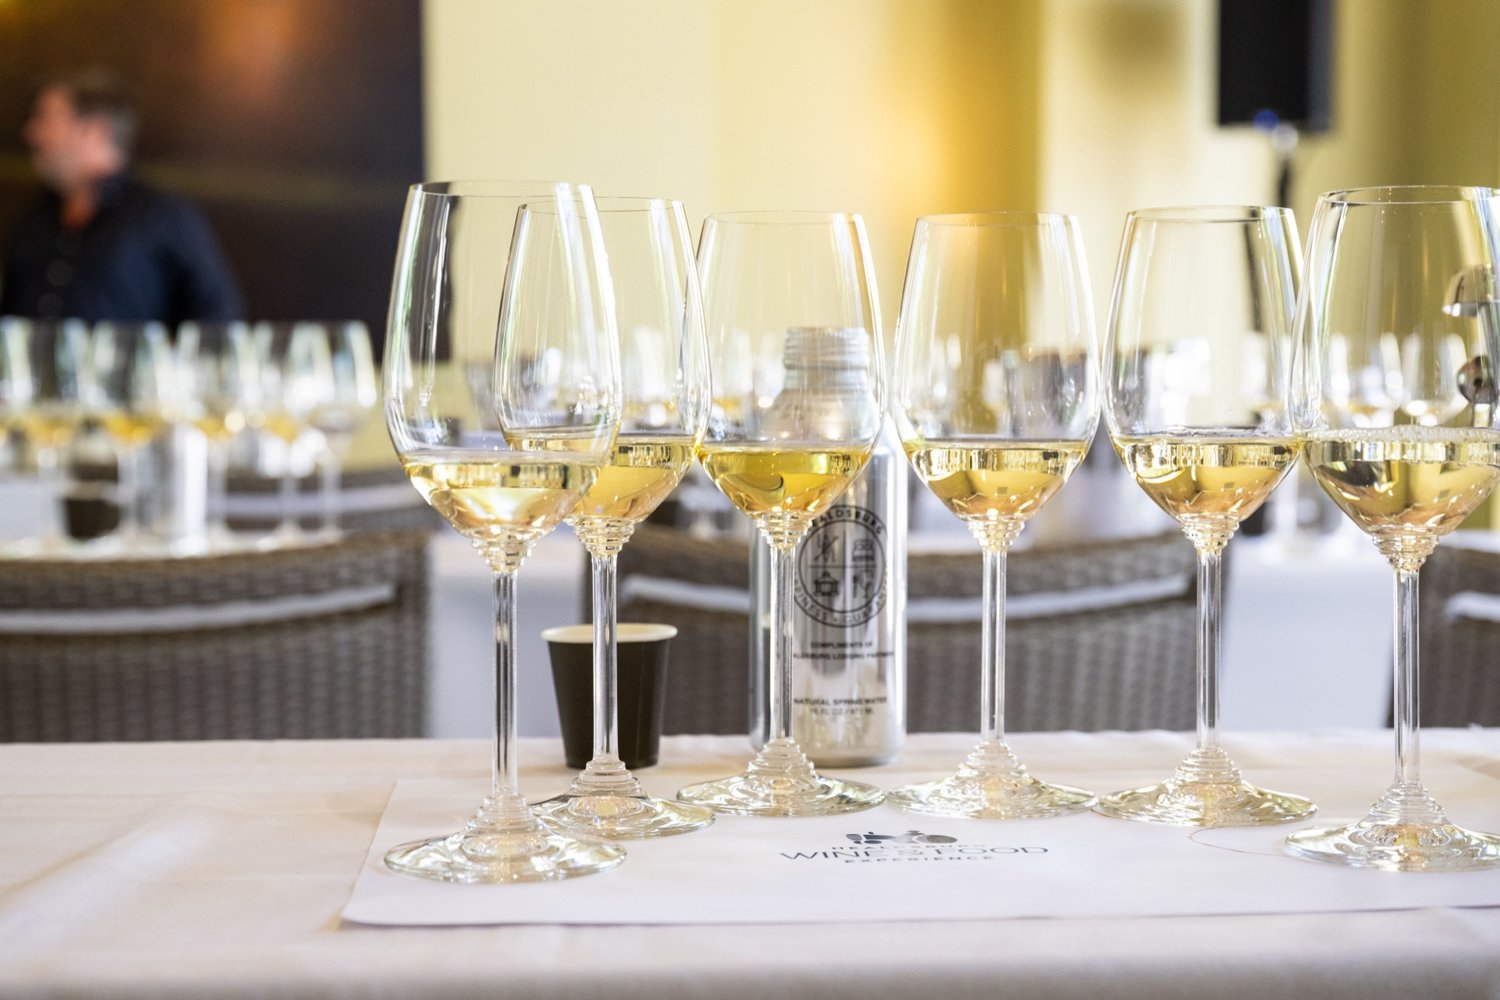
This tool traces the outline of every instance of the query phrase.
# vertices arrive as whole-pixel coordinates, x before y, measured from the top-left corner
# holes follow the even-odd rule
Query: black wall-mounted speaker
[[[1326,131],[1331,125],[1332,28],[1333,0],[1219,0],[1218,46],[1219,61],[1217,117],[1219,125],[1290,123],[1306,131]]]

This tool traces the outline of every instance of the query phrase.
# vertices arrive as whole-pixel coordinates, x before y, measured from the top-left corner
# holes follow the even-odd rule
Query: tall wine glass
[[[1197,745],[1166,782],[1102,796],[1097,811],[1118,818],[1183,825],[1226,826],[1277,823],[1304,818],[1316,808],[1307,799],[1260,788],[1246,781],[1219,742],[1222,552],[1240,524],[1263,503],[1296,462],[1300,451],[1288,410],[1291,322],[1300,265],[1295,223],[1289,210],[1248,206],[1147,209],[1127,216],[1106,338],[1106,415],[1111,441],[1130,475],[1154,502],[1178,521],[1198,556]]]
[[[385,374],[387,428],[406,471],[427,502],[473,543],[494,573],[496,633],[494,758],[490,793],[462,831],[395,847],[385,855],[386,865],[402,874],[453,882],[505,882],[559,879],[609,869],[624,858],[618,845],[581,841],[545,830],[519,793],[515,740],[515,578],[534,543],[560,523],[585,494],[610,455],[620,415],[620,387],[613,299],[592,192],[566,183],[493,183],[418,184],[408,196],[393,283]],[[481,365],[489,374],[482,392],[472,392],[466,373]]]
[[[709,382],[701,300],[685,214],[680,202],[646,198],[605,198],[598,201],[601,226],[609,259],[621,345],[623,404],[620,428],[610,459],[567,520],[590,553],[593,590],[593,757],[565,794],[537,805],[540,816],[563,831],[610,839],[632,839],[690,832],[712,823],[714,815],[708,808],[648,797],[618,755],[616,604],[616,558],[636,527],[668,496],[691,464],[708,416]]]
[[[208,445],[207,538],[210,545],[229,545],[235,538],[227,523],[227,483],[231,443],[247,427],[252,415],[260,410],[262,383],[259,361],[249,326],[242,322],[210,323],[186,322],[179,326],[176,349],[183,380],[183,407],[190,421],[205,435]]]
[[[338,531],[338,492],[342,463],[352,441],[375,407],[377,396],[375,364],[368,330],[361,321],[297,323],[292,331],[293,348],[289,351],[287,377],[295,382],[305,380],[312,402],[306,424],[319,435],[322,447],[317,461],[321,470],[322,530],[327,533]]]
[[[892,790],[889,800],[909,810],[940,815],[991,818],[1044,817],[1086,809],[1096,801],[1092,792],[1038,781],[1012,753],[1004,739],[1004,607],[1007,552],[1027,522],[1060,489],[1085,455],[1097,426],[1099,405],[1093,318],[1080,232],[1075,219],[1061,215],[999,213],[937,216],[918,220],[912,245],[899,324],[893,412],[906,451],[919,478],[972,532],[984,553],[980,742],[950,778]]]
[[[261,380],[259,410],[252,413],[252,422],[275,442],[279,451],[279,497],[281,514],[278,525],[268,539],[270,544],[295,543],[304,537],[297,513],[297,484],[300,473],[307,469],[298,462],[307,455],[301,450],[311,428],[312,415],[319,403],[328,393],[332,378],[332,364],[325,345],[317,345],[309,335],[297,336],[301,324],[281,322],[260,322],[253,328],[253,337]]]
[[[789,707],[793,552],[817,516],[841,495],[866,464],[881,426],[884,400],[878,308],[872,265],[862,219],[857,215],[813,213],[742,213],[710,217],[704,224],[698,255],[715,400],[699,455],[706,473],[737,508],[751,516],[771,547],[770,605],[773,634],[769,657],[769,739],[741,775],[688,786],[677,797],[723,812],[781,816],[837,813],[869,808],[884,799],[876,787],[820,775],[791,736]]]
[[[1461,187],[1399,187],[1338,191],[1319,198],[1309,240],[1310,268],[1297,315],[1298,374],[1294,414],[1314,476],[1339,508],[1370,537],[1395,572],[1395,642],[1394,673],[1395,781],[1364,818],[1351,824],[1297,830],[1286,842],[1295,855],[1357,867],[1402,871],[1447,871],[1500,867],[1500,836],[1472,832],[1453,825],[1420,781],[1418,726],[1418,571],[1435,546],[1485,500],[1500,479],[1500,439],[1493,368],[1500,345],[1500,301],[1495,278],[1500,245],[1500,191]]]
[[[165,325],[156,322],[130,323],[101,322],[94,326],[92,340],[92,386],[95,392],[92,412],[116,446],[120,520],[116,535],[118,544],[128,549],[143,546],[142,523],[145,479],[141,473],[149,457],[149,446],[176,416],[181,400],[181,381]]]
[[[65,544],[60,517],[62,497],[62,453],[73,440],[84,417],[84,398],[90,382],[90,335],[87,326],[77,319],[57,322],[8,317],[0,321],[0,401],[7,434],[17,434],[28,443],[39,479],[51,501],[42,536],[22,548],[36,547],[42,551],[53,551]]]

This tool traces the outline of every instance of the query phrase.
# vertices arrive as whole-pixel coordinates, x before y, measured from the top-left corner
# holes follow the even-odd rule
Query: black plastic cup
[[[657,764],[665,700],[669,644],[678,631],[672,625],[625,623],[617,625],[618,697],[618,754],[629,770]],[[548,644],[567,767],[582,770],[593,756],[592,625],[576,625],[545,629],[541,635]]]

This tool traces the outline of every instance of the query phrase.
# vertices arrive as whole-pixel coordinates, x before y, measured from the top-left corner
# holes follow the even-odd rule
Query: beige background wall
[[[1274,162],[1266,141],[1251,129],[1214,126],[1216,3],[1207,0],[429,0],[425,13],[429,173],[433,176],[545,176],[588,180],[602,193],[662,193],[685,200],[694,225],[709,211],[779,207],[853,210],[866,216],[877,261],[887,333],[894,322],[911,227],[920,213],[991,208],[1071,211],[1083,220],[1100,324],[1104,322],[1122,218],[1132,206],[1207,201],[1266,202],[1274,197]],[[1354,184],[1432,182],[1500,183],[1500,0],[1341,0],[1335,11],[1335,130],[1303,142],[1292,201],[1304,234],[1317,191]]]

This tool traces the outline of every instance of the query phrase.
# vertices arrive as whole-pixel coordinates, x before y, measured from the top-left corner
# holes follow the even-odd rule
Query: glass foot
[[[519,797],[496,798],[487,798],[463,830],[441,837],[398,845],[385,854],[385,865],[399,874],[438,881],[465,883],[500,883],[559,880],[608,870],[624,860],[624,849],[615,844],[587,842],[548,832],[530,812]]]
[[[1362,821],[1344,826],[1311,828],[1294,832],[1286,839],[1286,849],[1295,856],[1353,867],[1395,871],[1448,872],[1500,868],[1500,836],[1466,830],[1449,822],[1443,811],[1420,784],[1398,785],[1393,786]]]
[[[593,757],[565,794],[537,803],[532,810],[548,827],[564,834],[603,840],[639,839],[688,833],[710,825],[714,819],[714,812],[704,807],[648,797],[617,755],[605,753]]]
[[[1245,781],[1221,748],[1196,748],[1167,781],[1157,785],[1112,793],[1101,797],[1094,811],[1114,818],[1153,823],[1208,827],[1265,825],[1297,821],[1314,813],[1317,807],[1306,798],[1264,789]]]
[[[788,739],[770,740],[751,762],[745,773],[686,787],[678,792],[677,799],[724,813],[765,816],[801,816],[830,815],[865,810],[880,804],[885,797],[882,791],[871,785],[828,777],[817,773],[795,742]]]
[[[952,776],[941,780],[901,787],[888,793],[888,800],[904,810],[931,815],[985,819],[1016,819],[1058,816],[1088,809],[1097,800],[1093,793],[1082,789],[1043,782],[1031,776],[1003,741],[983,741],[973,750]]]

